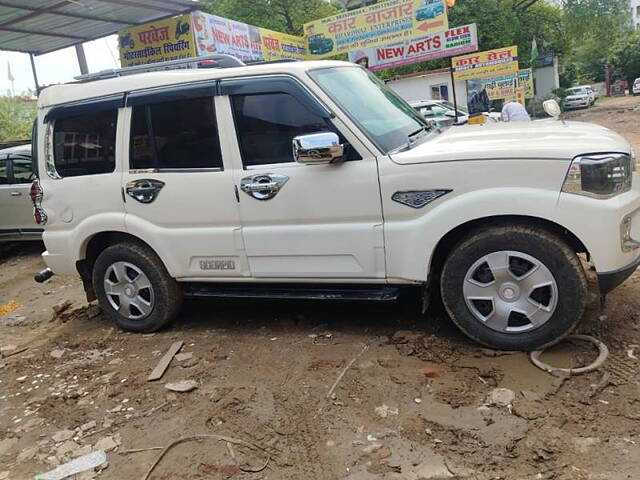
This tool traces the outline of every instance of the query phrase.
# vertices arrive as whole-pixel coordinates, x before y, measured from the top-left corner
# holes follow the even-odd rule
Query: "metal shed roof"
[[[0,0],[0,50],[17,51],[39,55],[116,33],[123,28],[188,12],[203,7],[199,3],[189,0]]]

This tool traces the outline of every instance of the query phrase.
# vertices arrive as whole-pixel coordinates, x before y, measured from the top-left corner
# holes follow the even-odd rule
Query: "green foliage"
[[[304,23],[336,14],[340,11],[338,7],[324,0],[203,0],[205,12],[277,31],[298,35],[302,35],[302,27]]]
[[[635,79],[640,77],[640,31],[637,31],[619,40],[612,50],[610,58],[615,67],[615,73],[621,77],[628,80],[631,84]]]
[[[563,100],[569,95],[569,92],[567,88],[561,87],[553,90],[552,93],[557,97]]]
[[[16,97],[0,97],[0,142],[29,139],[31,136],[31,130],[33,121],[36,115],[36,106],[35,102],[29,102],[26,98]]]

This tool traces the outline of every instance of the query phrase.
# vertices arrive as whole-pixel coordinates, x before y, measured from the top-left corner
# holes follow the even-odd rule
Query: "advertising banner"
[[[445,0],[391,0],[343,13],[305,24],[304,29],[310,58],[319,59],[356,50],[361,50],[409,39],[433,33],[442,32],[448,29],[448,20]]]
[[[532,69],[523,69],[518,71],[517,75],[508,75],[481,80],[479,80],[475,83],[481,84],[486,91],[490,100],[515,100],[522,96],[526,98],[532,98],[534,95]]]
[[[121,65],[123,67],[188,58],[196,55],[196,47],[193,35],[191,17],[187,14],[121,30],[118,35]]]
[[[461,56],[453,58],[454,76],[456,80],[466,80],[490,78],[507,75],[515,75],[518,71],[518,62],[517,45],[508,47]]]
[[[432,34],[423,35],[406,40],[380,46],[349,52],[349,60],[364,66],[374,71],[420,62],[472,52],[478,50],[477,31],[476,23],[463,26]]]
[[[244,61],[266,61],[286,59],[305,59],[307,53],[304,38],[273,31],[202,12],[192,12],[198,55],[227,54],[232,55]]]

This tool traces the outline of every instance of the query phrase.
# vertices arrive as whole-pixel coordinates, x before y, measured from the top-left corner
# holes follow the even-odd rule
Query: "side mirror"
[[[550,116],[556,118],[560,117],[561,113],[562,113],[561,108],[557,101],[553,99],[543,101],[543,108],[546,113]]]
[[[344,146],[339,143],[339,138],[337,134],[333,132],[322,132],[297,136],[292,140],[293,148],[293,155],[296,162],[303,164],[323,164],[330,163],[341,158],[344,154]]]

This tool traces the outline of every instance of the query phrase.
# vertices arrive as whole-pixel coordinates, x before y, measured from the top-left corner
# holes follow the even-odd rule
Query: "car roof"
[[[0,149],[0,156],[3,156],[12,154],[27,155],[31,155],[31,144],[25,144],[11,147],[3,149]]]
[[[436,104],[440,101],[436,100],[420,100],[422,101],[409,102],[410,106],[416,108],[424,106],[428,106]]]
[[[144,89],[228,78],[276,74],[287,74],[297,76],[301,76],[310,70],[320,68],[349,66],[355,68],[363,68],[349,62],[339,61],[320,60],[294,62],[272,63],[225,68],[195,69],[183,69],[148,72],[100,80],[62,84],[48,87],[41,92],[38,101],[39,108],[85,100]]]

